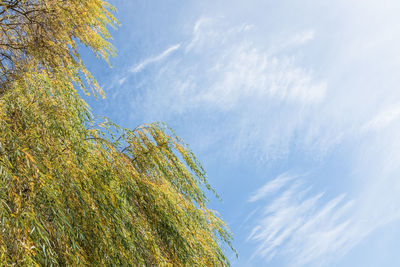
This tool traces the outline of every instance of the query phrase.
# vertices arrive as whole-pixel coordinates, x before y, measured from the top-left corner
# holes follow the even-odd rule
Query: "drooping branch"
[[[0,2],[0,97],[7,91],[10,85],[29,69],[37,69],[49,72],[62,72],[86,91],[85,85],[81,80],[82,74],[89,83],[88,85],[92,91],[101,91],[97,83],[91,76],[82,63],[76,48],[78,42],[87,46],[100,56],[105,58],[114,53],[113,48],[108,42],[109,35],[106,25],[118,23],[108,10],[109,6],[101,0],[92,0],[90,5],[97,8],[89,10],[87,1],[75,0],[12,0]]]

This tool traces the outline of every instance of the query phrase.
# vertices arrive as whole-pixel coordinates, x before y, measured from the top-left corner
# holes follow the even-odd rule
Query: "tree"
[[[100,121],[93,118],[86,103],[79,95],[77,87],[101,95],[101,90],[80,59],[76,43],[83,43],[104,59],[113,53],[107,26],[118,24],[112,14],[113,8],[104,0],[0,0],[0,55],[1,59],[0,118],[0,262],[5,265],[28,266],[74,266],[78,265],[101,266],[162,266],[199,265],[203,266],[230,265],[222,250],[225,245],[231,246],[231,234],[219,216],[207,207],[207,198],[204,190],[215,192],[207,182],[205,172],[187,145],[168,127],[160,123],[142,125],[133,130],[122,128],[108,120]]]

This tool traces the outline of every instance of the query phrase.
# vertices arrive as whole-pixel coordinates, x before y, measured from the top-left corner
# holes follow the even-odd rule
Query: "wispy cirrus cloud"
[[[199,18],[201,19],[197,20],[193,28],[193,33],[192,38],[188,44],[185,49],[186,52],[188,52],[199,43],[204,42],[204,34],[203,29],[205,26],[212,25],[213,21],[211,18]],[[216,37],[214,33],[209,32],[207,33],[209,37],[210,38]],[[211,40],[213,39],[208,39]]]
[[[196,115],[194,111],[204,110],[203,114],[219,112],[217,116],[235,111],[241,113],[232,122],[232,126],[222,130],[213,142],[219,142],[219,138],[226,138],[220,135],[230,136],[235,149],[232,155],[249,152],[258,154],[261,160],[278,157],[286,153],[291,137],[302,123],[298,118],[302,119],[319,103],[324,100],[327,88],[326,82],[313,78],[313,71],[297,64],[296,58],[288,55],[276,55],[270,52],[268,47],[259,46],[245,36],[251,36],[256,30],[253,24],[243,24],[233,27],[226,25],[220,19],[202,18],[195,23],[192,34],[184,46],[185,54],[180,57],[166,61],[160,66],[158,74],[152,81],[152,90],[146,92],[133,104],[153,108],[149,109],[143,108],[143,115],[149,119],[167,120],[176,114]],[[289,37],[290,49],[312,40],[314,34],[312,29],[295,33]],[[265,126],[275,127],[274,131],[266,131]],[[280,109],[281,117],[271,115]],[[278,123],[282,120],[286,120],[286,125]],[[246,129],[253,128],[250,135]],[[206,127],[213,127],[209,123]]]
[[[107,89],[115,88],[117,86],[122,86],[129,78],[129,77],[142,71],[147,67],[152,64],[159,62],[161,62],[167,58],[173,53],[181,48],[181,44],[176,44],[169,47],[157,55],[149,57],[143,60],[139,63],[134,64],[126,71],[122,74],[116,75],[111,82],[111,83],[106,86]],[[114,93],[114,97],[115,95],[117,93]]]
[[[191,38],[185,48],[186,54],[192,50],[202,51],[206,47],[210,47],[210,45],[219,45],[224,44],[231,39],[232,35],[238,34],[242,34],[246,32],[251,31],[255,26],[251,24],[244,24],[230,28],[225,28],[223,33],[221,30],[221,25],[217,25],[221,23],[221,19],[205,17],[202,17],[195,22],[193,29]]]
[[[283,187],[289,182],[298,176],[287,174],[289,173],[283,173],[273,180],[268,182],[263,186],[251,195],[249,199],[247,200],[250,202],[254,202],[259,200],[265,197],[270,194],[276,193],[276,191],[278,191]]]
[[[180,48],[181,46],[180,44],[176,44],[176,45],[171,46],[165,50],[161,53],[155,56],[147,58],[138,64],[133,66],[129,71],[133,73],[136,73],[141,71],[150,64],[155,63],[161,61],[167,57],[172,53]]]
[[[314,265],[323,266],[331,260],[330,255],[344,253],[365,236],[365,231],[354,231],[357,227],[349,213],[354,210],[354,201],[346,199],[345,195],[340,195],[328,201],[324,200],[324,192],[315,193],[302,178],[289,177],[284,174],[266,184],[261,190],[263,193],[265,188],[275,188],[268,202],[257,197],[258,204],[264,205],[262,209],[258,209],[255,221],[248,239],[258,244],[255,249],[252,257],[263,257],[270,260],[276,257],[286,258],[286,263],[291,266],[300,266],[314,261]]]
[[[387,107],[374,116],[371,120],[366,123],[362,129],[364,131],[377,131],[386,127],[392,124],[395,120],[399,119],[400,115],[400,106],[398,105],[394,105],[396,106]]]
[[[313,30],[307,30],[300,32],[291,37],[287,42],[288,44],[295,45],[300,45],[305,44],[310,41],[314,39],[315,33]]]

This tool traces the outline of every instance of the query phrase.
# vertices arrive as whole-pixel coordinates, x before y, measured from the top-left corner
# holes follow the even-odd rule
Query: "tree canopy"
[[[101,90],[81,61],[77,48],[78,42],[88,46],[100,57],[106,59],[113,52],[107,27],[118,23],[112,14],[113,7],[103,0],[0,0],[0,77],[0,261],[3,265],[32,266],[134,266],[138,265],[155,266],[211,266],[230,265],[224,253],[225,245],[231,247],[231,235],[227,227],[216,213],[208,208],[205,191],[215,192],[207,182],[205,172],[187,145],[170,129],[162,123],[145,124],[133,129],[125,129],[107,120],[95,120],[78,91],[79,87],[87,92],[92,90],[101,94]]]
[[[114,53],[112,45],[106,40],[111,38],[106,26],[115,26],[117,21],[111,13],[113,9],[109,3],[99,0],[0,0],[0,70],[1,92],[8,88],[17,77],[28,71],[32,71],[31,68],[38,69],[49,72],[61,72],[85,89],[79,74],[83,74],[89,83],[99,90],[97,83],[86,69],[80,58],[76,45],[80,43],[92,49],[97,55],[107,60],[109,55]]]

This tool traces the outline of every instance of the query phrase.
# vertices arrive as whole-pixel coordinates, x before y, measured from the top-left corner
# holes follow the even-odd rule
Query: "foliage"
[[[4,92],[21,73],[31,71],[32,67],[50,72],[58,71],[63,73],[84,88],[79,73],[83,73],[87,81],[93,85],[92,89],[99,90],[97,83],[86,69],[81,60],[77,48],[77,41],[92,49],[98,56],[107,59],[109,54],[113,54],[113,47],[107,40],[110,36],[106,25],[114,26],[117,22],[111,13],[112,7],[106,1],[98,0],[0,0],[0,79],[1,83],[0,94]]]
[[[215,266],[230,265],[222,250],[224,244],[230,245],[231,237],[226,225],[214,212],[206,207],[207,199],[203,190],[213,190],[206,181],[205,172],[191,151],[169,128],[162,124],[143,125],[133,130],[124,129],[108,121],[97,124],[76,89],[77,85],[85,88],[80,79],[82,74],[87,76],[92,85],[96,84],[83,65],[76,50],[77,39],[105,58],[112,49],[106,40],[109,36],[105,26],[116,21],[108,11],[111,7],[106,2],[98,0],[75,1],[71,0],[16,0],[12,1],[1,1],[1,27],[14,21],[23,24],[0,35],[0,40],[24,44],[25,48],[13,50],[2,44],[0,48],[1,55],[9,55],[8,62],[2,60],[3,74],[2,94],[0,100],[0,260],[3,265],[32,266],[134,266],[138,265],[155,266],[177,266],[186,265]],[[39,36],[45,45],[36,46],[34,29],[41,26],[47,33]],[[44,26],[38,22],[39,26],[25,25],[46,19],[53,20]],[[26,14],[17,10],[32,10]]]

